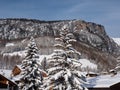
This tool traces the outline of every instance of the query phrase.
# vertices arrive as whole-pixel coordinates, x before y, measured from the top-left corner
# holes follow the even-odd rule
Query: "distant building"
[[[11,75],[14,76],[12,77],[19,75],[22,71],[21,65],[17,65],[13,68],[12,73]],[[43,77],[47,77],[47,73],[42,71],[41,70]]]
[[[20,74],[22,71],[21,65],[16,65],[13,69],[11,74],[12,78],[12,80],[13,80],[17,83],[19,83],[21,76],[21,74]],[[41,72],[43,77],[47,77],[47,73],[42,71]]]
[[[11,75],[14,76],[19,75],[21,72],[21,65],[17,65],[13,68],[12,73]]]
[[[92,72],[88,72],[86,75],[88,77],[95,77],[100,75],[97,73]]]

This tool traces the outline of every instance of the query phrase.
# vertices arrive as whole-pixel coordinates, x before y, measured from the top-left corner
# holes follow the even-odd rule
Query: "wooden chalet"
[[[18,90],[18,88],[17,84],[4,76],[5,75],[0,74],[0,90]]]
[[[22,69],[21,70],[21,65],[17,65],[13,68],[11,76],[12,74],[13,77],[19,75],[21,73]],[[43,71],[41,71],[43,77],[47,77],[47,73]]]
[[[86,77],[95,77],[100,75],[98,73],[90,72],[86,74]]]
[[[20,65],[17,65],[13,68],[12,72],[12,76],[15,76],[20,74],[21,72],[21,66]]]

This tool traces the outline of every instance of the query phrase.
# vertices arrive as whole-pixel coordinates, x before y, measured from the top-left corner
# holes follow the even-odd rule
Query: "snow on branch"
[[[55,44],[54,47],[60,47],[65,48],[62,44]]]
[[[67,41],[71,42],[76,42],[76,40],[74,39],[71,39]]]
[[[46,71],[48,71],[48,75],[49,74],[54,71],[64,69],[60,66],[58,67],[54,67],[50,68]]]
[[[55,38],[55,41],[62,41],[62,39],[60,38]]]

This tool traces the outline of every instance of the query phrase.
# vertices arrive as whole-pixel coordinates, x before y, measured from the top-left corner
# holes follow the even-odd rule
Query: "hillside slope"
[[[0,51],[2,55],[5,53],[12,53],[16,51],[20,51],[24,50],[29,40],[30,35],[31,36],[33,36],[36,38],[37,44],[40,50],[40,54],[50,54],[52,53],[54,48],[53,46],[55,42],[54,39],[55,37],[59,37],[59,33],[63,25],[67,25],[71,33],[72,32],[74,34],[77,41],[77,43],[74,43],[74,47],[79,51],[82,53],[81,59],[82,58],[86,58],[90,59],[94,62],[98,64],[99,66],[101,65],[100,69],[104,67],[101,66],[104,66],[105,70],[112,68],[116,65],[116,57],[120,54],[118,45],[111,39],[109,37],[106,33],[104,27],[101,25],[90,22],[88,22],[81,20],[69,20],[51,21],[43,21],[28,19],[0,19]],[[10,58],[6,60],[11,60],[11,58]]]

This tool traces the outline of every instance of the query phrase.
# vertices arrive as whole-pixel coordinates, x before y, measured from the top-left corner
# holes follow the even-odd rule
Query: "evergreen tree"
[[[72,38],[74,37],[72,33],[69,33],[68,29],[65,25],[60,33],[60,38],[56,38],[57,44],[53,45],[57,48],[54,50],[54,54],[51,60],[50,58],[47,62],[49,64],[49,68],[47,69],[48,75],[48,76],[49,77],[45,78],[43,86],[45,89],[46,90],[82,90],[85,89],[83,90],[87,89],[83,87],[83,83],[85,82],[85,78],[81,73],[79,69],[79,68],[81,65],[81,63],[72,57],[72,54],[77,53],[79,53],[74,49],[73,48],[71,42],[75,42],[76,40]]]
[[[22,73],[22,77],[19,85],[20,86],[20,90],[41,90],[40,87],[41,89],[40,85],[41,86],[43,78],[41,73],[42,69],[41,71],[40,66],[38,59],[39,59],[38,53],[38,49],[35,42],[33,37],[31,37],[30,42],[30,44],[28,44],[27,49],[27,53],[25,58],[22,62],[22,71],[23,69]]]
[[[57,43],[58,44],[53,45],[57,48],[58,51],[58,49],[63,50],[65,51],[63,55],[67,56],[65,57],[68,58],[75,58],[75,56],[79,56],[79,59],[81,54],[77,51],[77,50],[73,48],[72,43],[73,45],[76,41],[74,36],[73,33],[69,32],[68,26],[65,25],[65,27],[64,25],[60,33],[60,37],[55,39]],[[56,50],[55,49],[55,51],[56,51]]]

